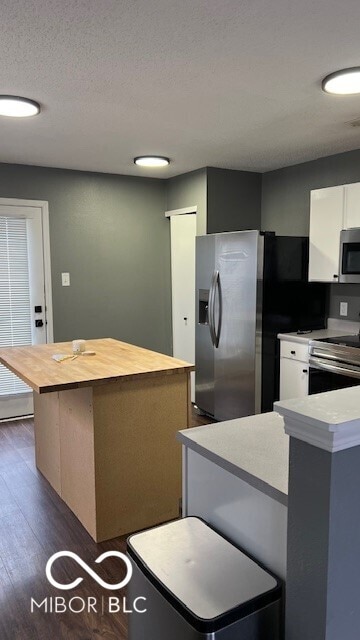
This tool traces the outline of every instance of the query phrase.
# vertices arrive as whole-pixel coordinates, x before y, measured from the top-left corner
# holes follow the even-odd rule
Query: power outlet
[[[346,302],[340,302],[340,316],[347,316],[348,314],[348,303]]]

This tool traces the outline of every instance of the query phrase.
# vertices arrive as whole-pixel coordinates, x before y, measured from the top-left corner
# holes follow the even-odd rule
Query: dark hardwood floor
[[[123,640],[127,638],[126,617],[125,613],[109,613],[100,611],[104,592],[71,558],[62,558],[53,565],[53,577],[60,582],[69,583],[81,576],[84,581],[77,587],[70,591],[61,591],[50,585],[45,574],[45,566],[50,556],[56,552],[64,550],[76,552],[90,567],[102,552],[112,550],[124,551],[126,546],[125,537],[99,544],[95,543],[76,518],[35,467],[33,424],[32,420],[0,423],[0,640],[25,640],[76,639],[87,640],[101,638]],[[96,598],[98,611],[45,613],[44,608],[31,610],[31,598],[38,603],[54,597],[64,597],[68,603],[70,598],[81,598],[88,603],[88,597]],[[121,561],[115,558],[108,558],[104,563],[96,566],[96,572],[109,583],[118,582],[125,576]],[[207,418],[198,416],[193,411],[193,427],[211,422]],[[107,592],[122,599],[126,592]],[[82,600],[74,600],[74,608],[80,608]]]

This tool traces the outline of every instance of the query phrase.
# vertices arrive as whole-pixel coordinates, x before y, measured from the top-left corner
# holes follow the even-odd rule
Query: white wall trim
[[[332,453],[348,449],[360,445],[360,386],[356,386],[347,388],[313,395],[303,398],[274,402],[274,410],[284,417],[285,432],[290,436],[306,442],[311,445]]]
[[[194,206],[183,208],[172,210],[165,211],[165,217],[170,217],[174,215],[178,215],[195,214],[197,213],[197,206],[194,205]]]
[[[53,316],[52,293],[51,267],[50,246],[49,217],[49,209],[47,201],[6,198],[0,198],[0,205],[21,207],[33,207],[41,209],[42,228],[43,240],[44,262],[45,294],[46,304],[47,336],[47,342],[50,343],[54,341],[53,330]]]
[[[304,422],[294,420],[287,417],[285,420],[285,433],[290,436],[303,441],[311,445],[329,452],[334,453],[360,445],[359,422],[355,421],[346,425],[342,425],[342,432],[337,432],[327,431],[310,424],[304,424]]]

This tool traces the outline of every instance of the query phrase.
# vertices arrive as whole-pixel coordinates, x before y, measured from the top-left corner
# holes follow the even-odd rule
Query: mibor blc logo
[[[70,551],[61,551],[52,555],[48,561],[46,567],[46,575],[49,582],[55,587],[62,590],[69,590],[75,588],[83,581],[83,577],[79,577],[69,584],[62,584],[58,582],[53,578],[51,570],[54,563],[58,558],[65,557],[69,557],[75,560],[99,585],[108,590],[117,590],[126,586],[129,582],[132,576],[132,566],[130,561],[126,555],[118,551],[109,551],[100,555],[95,561],[98,564],[109,557],[116,557],[121,559],[125,564],[127,571],[126,577],[121,582],[114,584],[110,584],[106,582],[99,577],[96,572],[75,553]]]
[[[119,613],[146,613],[146,598],[142,596],[135,598],[133,602],[129,604],[126,597],[107,596],[95,597],[89,596],[85,598],[78,596],[67,598],[60,596],[49,596],[38,602],[31,597],[31,612],[40,611],[47,613],[65,613],[69,611],[73,613],[91,612],[104,614],[105,612],[114,614]],[[105,581],[85,562],[76,553],[69,551],[61,551],[52,555],[47,562],[45,572],[49,583],[58,590],[68,591],[77,587],[83,581],[83,577],[78,577],[70,583],[57,582],[52,573],[53,564],[59,559],[65,557],[73,559],[98,585],[108,591],[115,591],[123,588],[128,584],[132,577],[133,570],[131,562],[126,555],[118,551],[107,551],[95,559],[95,563],[99,564],[109,557],[119,558],[125,566],[126,570],[125,578],[117,583],[109,583]]]

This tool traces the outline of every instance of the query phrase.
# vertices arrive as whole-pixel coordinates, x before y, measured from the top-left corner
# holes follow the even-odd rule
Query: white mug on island
[[[73,353],[77,355],[84,353],[86,349],[86,341],[82,339],[77,339],[79,340],[74,340],[72,341],[72,345]]]

